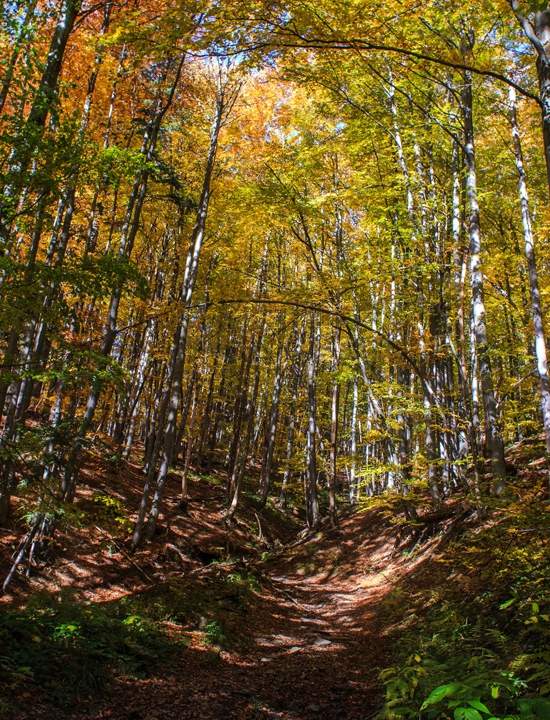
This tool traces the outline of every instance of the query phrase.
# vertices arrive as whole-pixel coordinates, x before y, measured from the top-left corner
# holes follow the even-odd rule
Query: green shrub
[[[131,521],[127,516],[127,512],[123,503],[117,498],[108,494],[98,492],[94,494],[92,499],[96,509],[96,512],[100,522],[116,531],[126,534],[130,532],[133,526]]]
[[[539,503],[530,501],[498,507],[493,521],[482,528],[476,528],[446,548],[439,566],[452,568],[451,574],[443,573],[438,582],[435,571],[428,589],[417,590],[414,599],[407,593],[388,598],[385,608],[397,621],[399,614],[409,616],[394,646],[392,666],[383,670],[380,676],[385,692],[385,704],[381,714],[382,718],[453,718],[457,720],[535,720],[550,719],[550,702],[544,697],[550,693],[550,614],[543,605],[547,602],[550,576],[546,555],[547,518]],[[457,576],[469,579],[470,587],[452,583],[451,579]],[[413,606],[404,609],[404,604],[413,602]]]
[[[135,614],[127,614],[122,605],[79,604],[66,598],[56,599],[38,595],[25,610],[10,610],[0,614],[0,696],[4,694],[6,703],[19,685],[30,681],[45,691],[52,700],[61,705],[69,704],[81,697],[96,693],[115,675],[146,676],[156,665],[158,660],[167,657],[176,645],[159,624]]]
[[[216,620],[211,620],[204,626],[205,641],[210,645],[224,647],[227,643],[227,639],[222,626],[221,623]]]
[[[242,572],[238,571],[234,571],[227,576],[227,583],[237,588],[242,590],[246,593],[253,592],[259,592],[261,588],[259,580],[255,574],[244,571]]]

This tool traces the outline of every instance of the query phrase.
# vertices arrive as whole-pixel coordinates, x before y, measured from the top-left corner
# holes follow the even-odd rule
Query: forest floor
[[[457,518],[465,518],[460,500],[443,509],[435,523],[412,523],[430,532],[402,534],[381,507],[357,512],[343,512],[338,530],[325,525],[316,535],[303,535],[301,519],[279,511],[274,503],[261,511],[254,495],[246,493],[237,522],[229,529],[223,524],[223,474],[194,476],[187,508],[178,505],[178,474],[172,476],[159,534],[142,550],[130,556],[124,543],[138,500],[142,477],[137,466],[107,462],[90,456],[73,515],[51,543],[49,563],[35,570],[28,579],[18,576],[9,593],[0,599],[0,611],[26,608],[29,596],[39,599],[40,617],[61,606],[51,638],[66,637],[60,652],[64,664],[79,663],[79,683],[55,701],[44,688],[55,681],[55,668],[16,668],[7,687],[0,686],[0,716],[10,720],[53,718],[77,720],[128,720],[195,719],[365,720],[376,715],[383,701],[379,672],[388,665],[392,641],[415,616],[415,595],[422,602],[422,589],[452,582],[459,592],[472,592],[476,574],[450,573],[443,554]],[[95,663],[109,663],[101,653],[77,654],[79,620],[70,621],[76,605],[108,612],[126,625],[143,623],[145,633],[153,620],[170,642],[170,652],[144,653],[143,672],[112,670],[106,683],[94,692]],[[4,576],[17,535],[7,533],[1,539]],[[42,648],[44,636],[29,639]],[[395,610],[405,606],[410,618]]]

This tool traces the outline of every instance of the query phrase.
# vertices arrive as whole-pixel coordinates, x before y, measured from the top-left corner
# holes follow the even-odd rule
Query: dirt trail
[[[32,581],[32,587],[54,593],[61,587],[72,587],[83,601],[111,603],[123,596],[138,596],[152,588],[170,588],[171,579],[192,598],[198,590],[213,603],[228,640],[221,649],[205,642],[205,624],[211,616],[205,607],[203,622],[197,622],[196,602],[191,601],[193,618],[173,630],[189,640],[169,662],[162,661],[148,679],[116,678],[104,695],[64,713],[45,704],[34,707],[26,718],[51,717],[75,720],[218,720],[278,719],[285,720],[366,720],[376,714],[382,701],[378,677],[379,669],[387,665],[388,622],[383,601],[404,576],[412,575],[421,558],[415,560],[395,550],[395,530],[377,512],[360,512],[344,517],[338,530],[326,529],[315,537],[285,549],[275,559],[259,562],[259,549],[251,547],[259,520],[254,505],[245,506],[239,522],[230,532],[223,528],[222,515],[224,488],[198,481],[188,510],[182,514],[177,505],[177,479],[163,520],[164,534],[133,557],[107,546],[103,535],[84,527],[73,537],[60,535],[56,561]],[[258,575],[260,584],[243,605],[218,597],[223,575],[234,572],[230,564],[207,565],[195,552],[229,543],[243,553],[245,566]],[[112,477],[93,468],[90,485],[82,488],[76,505],[86,510],[94,493],[104,488],[131,505],[137,502],[141,479],[137,470]],[[262,513],[262,529],[272,540],[279,535],[287,543],[300,527],[298,523],[267,510]],[[180,547],[179,555],[170,554],[167,548]]]
[[[366,720],[376,714],[381,702],[378,674],[386,659],[386,640],[380,602],[393,589],[388,574],[396,578],[404,571],[393,557],[393,543],[384,536],[372,532],[358,544],[357,533],[364,529],[365,517],[353,516],[345,520],[340,531],[310,542],[264,567],[261,590],[245,614],[228,612],[224,621],[237,649],[215,652],[205,646],[201,632],[190,632],[191,642],[168,667],[159,668],[158,676],[147,680],[118,680],[103,703],[104,709],[77,713],[70,716],[76,720],[204,719],[359,720]]]

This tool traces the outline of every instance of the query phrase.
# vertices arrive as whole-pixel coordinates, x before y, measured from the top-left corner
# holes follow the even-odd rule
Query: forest
[[[547,359],[550,301],[550,5],[542,0],[4,0],[0,5],[0,717],[9,720],[222,720],[550,720],[550,378]]]

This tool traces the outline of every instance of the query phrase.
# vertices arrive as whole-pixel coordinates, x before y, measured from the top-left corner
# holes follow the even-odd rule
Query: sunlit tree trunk
[[[470,72],[465,72],[463,80],[462,105],[465,139],[464,156],[466,168],[466,190],[469,207],[470,269],[470,277],[472,293],[472,327],[479,369],[487,438],[486,443],[492,462],[495,494],[501,494],[504,490],[506,473],[503,441],[499,424],[490,357],[490,351],[487,333],[484,297],[484,283],[481,259],[481,241],[474,138],[472,78]]]
[[[550,46],[550,8],[535,11],[527,16],[522,13],[520,0],[508,0],[511,7],[523,31],[536,53],[536,65],[539,87],[543,141],[543,148],[546,164],[548,188],[550,193],[550,56],[549,52]]]
[[[317,318],[312,313],[310,323],[310,336],[307,363],[307,396],[308,404],[306,442],[306,473],[305,486],[306,514],[307,524],[310,529],[315,529],[319,524],[320,519],[317,486],[317,392],[316,386],[318,353],[317,349],[319,337],[319,324]]]
[[[254,419],[260,382],[261,360],[261,354],[266,326],[266,316],[264,312],[260,321],[260,327],[255,340],[251,348],[253,359],[253,380],[251,392],[248,393],[244,414],[245,429],[238,444],[236,458],[230,483],[230,502],[225,517],[229,522],[233,517],[237,509],[241,493],[243,477],[245,472],[254,428]]]
[[[330,463],[328,483],[329,497],[329,517],[332,525],[336,526],[338,522],[336,498],[338,449],[339,431],[340,383],[337,377],[334,377],[332,386],[331,407],[330,459]],[[332,372],[334,376],[338,373],[341,353],[341,327],[335,328],[332,340]]]
[[[535,355],[540,384],[540,401],[547,453],[550,453],[550,380],[548,372],[548,367],[543,315],[534,245],[534,241],[525,170],[519,127],[517,122],[516,97],[515,91],[511,87],[509,96],[510,104],[510,117],[516,166],[518,173],[518,189],[522,220],[525,256],[527,261],[533,326]]]
[[[270,409],[265,431],[261,475],[261,501],[265,505],[271,486],[271,475],[279,415],[279,407],[283,378],[283,368],[282,363],[284,336],[280,331],[277,346],[277,352],[275,366],[275,374]],[[281,325],[282,318],[280,315],[278,325]]]
[[[352,406],[350,422],[350,454],[351,458],[349,476],[349,498],[352,505],[357,502],[359,495],[359,491],[357,479],[357,426],[358,404],[358,379],[356,374],[353,379],[352,388]]]
[[[220,321],[218,325],[216,347],[209,379],[206,400],[200,426],[198,447],[197,448],[197,455],[199,464],[203,465],[203,456],[207,440],[211,432],[211,426],[214,403],[214,398],[216,378],[218,372],[222,343],[222,325]]]
[[[77,480],[84,439],[92,424],[103,386],[101,379],[95,379],[87,399],[85,411],[68,456],[62,487],[63,496],[68,499],[72,498]],[[129,258],[138,232],[150,171],[145,170],[135,179],[128,203],[120,238],[118,253],[120,258]],[[147,161],[151,162],[156,146],[162,122],[172,103],[181,75],[185,58],[183,53],[177,62],[175,76],[167,97],[163,103],[161,96],[158,100],[156,110],[151,121],[146,127],[143,140],[142,151]],[[110,356],[117,334],[117,321],[122,292],[121,288],[117,286],[112,293],[106,318],[100,352],[105,358]]]
[[[152,536],[160,511],[160,505],[164,490],[164,486],[174,457],[176,438],[177,419],[180,402],[180,388],[185,360],[189,322],[189,309],[193,295],[204,237],[211,194],[211,186],[218,145],[219,135],[231,99],[227,97],[227,87],[222,85],[218,89],[214,117],[210,134],[210,141],[195,224],[192,233],[180,298],[184,310],[173,340],[171,360],[166,392],[162,402],[159,420],[158,450],[154,453],[148,480],[145,485],[132,540],[134,549],[141,541],[150,488],[150,482],[156,466],[156,457],[160,458],[155,480],[155,486],[148,518],[148,535]]]
[[[302,323],[300,327],[296,329],[293,352],[293,357],[289,393],[289,403],[288,410],[285,465],[279,499],[279,504],[282,508],[286,507],[288,486],[293,473],[293,461],[296,431],[298,395],[303,372],[302,346],[304,341],[305,325]]]
[[[10,246],[9,235],[14,206],[25,184],[25,176],[35,151],[43,135],[48,116],[57,101],[59,81],[67,43],[81,6],[81,0],[63,0],[39,84],[23,129],[24,136],[14,147],[9,160],[8,178],[0,197],[0,238],[5,242],[5,252]]]

